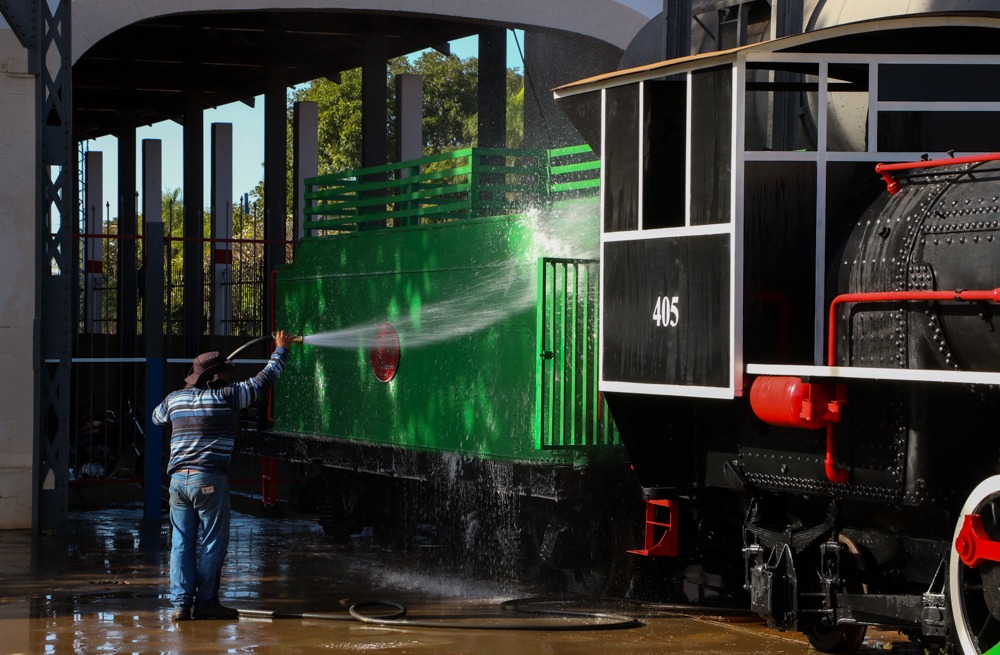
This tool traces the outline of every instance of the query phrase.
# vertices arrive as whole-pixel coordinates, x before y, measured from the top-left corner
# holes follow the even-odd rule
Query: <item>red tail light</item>
[[[398,334],[394,327],[389,323],[383,323],[375,329],[370,350],[370,361],[373,372],[378,380],[382,382],[388,382],[394,377],[398,369],[400,357],[400,344]]]

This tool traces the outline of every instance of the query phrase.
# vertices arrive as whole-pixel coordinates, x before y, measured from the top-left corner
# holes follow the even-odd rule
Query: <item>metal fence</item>
[[[125,235],[112,233],[117,227],[106,222],[103,234],[77,234],[80,272],[76,295],[76,330],[73,355],[69,468],[72,487],[139,481],[143,477],[144,425],[155,399],[145,399],[144,307],[151,300],[144,296],[145,234]],[[202,334],[210,337],[213,349],[225,350],[263,333],[268,321],[264,306],[264,240],[260,238],[236,239],[213,239],[208,237],[196,240],[202,243],[203,304],[199,309]],[[161,302],[168,386],[179,387],[193,355],[183,351],[184,281],[181,253],[186,238],[167,236],[164,240],[162,297],[155,300]],[[138,272],[137,306],[124,308],[119,302],[122,279],[119,268],[131,266]],[[135,263],[120,262],[120,244],[125,240],[137,241]],[[219,316],[218,296],[224,296],[225,313]],[[248,357],[264,358],[268,354],[263,347]],[[227,253],[223,259],[214,254],[219,250]],[[127,322],[122,312],[133,312]]]

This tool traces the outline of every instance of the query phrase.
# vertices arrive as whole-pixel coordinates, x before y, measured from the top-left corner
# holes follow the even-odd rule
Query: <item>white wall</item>
[[[0,529],[31,528],[33,494],[32,481],[36,378],[34,372],[33,320],[36,314],[35,291],[37,280],[35,257],[35,78],[27,74],[27,56],[11,30],[0,28],[0,160],[3,172],[0,176],[0,281],[0,393]]]

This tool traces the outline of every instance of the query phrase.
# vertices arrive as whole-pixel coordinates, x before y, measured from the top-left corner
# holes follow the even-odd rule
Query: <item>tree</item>
[[[388,93],[387,113],[389,117],[387,160],[393,161],[396,141],[395,124],[395,92],[394,77],[400,73],[422,74],[424,82],[423,156],[476,145],[478,65],[477,58],[460,59],[429,50],[413,61],[406,58],[397,58],[388,63],[386,81]],[[361,148],[361,70],[355,69],[344,72],[339,84],[323,79],[316,80],[292,93],[291,101],[315,101],[319,107],[319,173],[324,174],[359,168]],[[508,70],[508,145],[517,147],[523,139],[523,120],[519,109],[523,107],[523,79],[515,70]]]

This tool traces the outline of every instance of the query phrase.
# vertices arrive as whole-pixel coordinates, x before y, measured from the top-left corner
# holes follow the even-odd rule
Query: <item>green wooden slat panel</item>
[[[600,169],[600,161],[593,161],[591,162],[584,162],[572,164],[557,165],[550,168],[552,175],[558,175],[576,172],[596,170]]]
[[[323,221],[311,221],[305,223],[305,229],[330,229],[337,226],[390,218],[426,217],[431,218],[448,218],[443,214],[468,213],[468,204],[464,202],[452,202],[454,203],[441,204],[430,207],[368,214],[368,213],[359,216],[339,217],[330,218]]]
[[[591,153],[586,145],[548,151],[528,149],[470,148],[409,161],[307,179],[305,214],[310,217],[325,216],[339,224],[399,218],[453,218],[458,212],[468,216],[505,215],[532,206],[550,204],[569,192],[586,193],[599,187],[599,161],[579,161]],[[443,163],[451,167],[426,173],[422,167]],[[439,206],[442,198],[450,201],[445,209]],[[371,180],[372,175],[384,175],[387,179]],[[455,203],[465,202],[465,206],[456,208]]]
[[[581,181],[556,184],[552,186],[552,191],[555,193],[559,193],[567,191],[599,188],[600,183],[599,180],[585,180]]]

